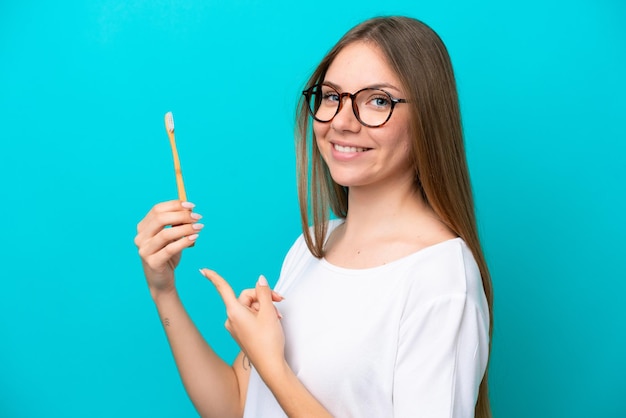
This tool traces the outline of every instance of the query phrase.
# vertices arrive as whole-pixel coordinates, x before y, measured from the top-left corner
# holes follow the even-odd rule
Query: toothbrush
[[[176,179],[179,200],[183,202],[187,201],[180,162],[176,146],[174,128],[174,121],[172,112],[167,112],[164,117],[166,130],[168,135],[173,156]]]

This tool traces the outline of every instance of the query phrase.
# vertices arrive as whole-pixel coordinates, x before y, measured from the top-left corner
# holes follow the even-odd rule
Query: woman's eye
[[[324,101],[332,101],[337,102],[339,99],[339,95],[336,93],[330,92],[326,92],[328,93],[324,93],[322,97]]]
[[[385,107],[389,106],[390,102],[388,98],[386,97],[373,97],[371,101],[372,104],[377,107]]]

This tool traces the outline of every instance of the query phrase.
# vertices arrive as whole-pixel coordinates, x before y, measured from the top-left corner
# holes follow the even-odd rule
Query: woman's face
[[[314,121],[313,127],[318,147],[329,168],[332,177],[338,184],[351,188],[369,186],[392,186],[404,181],[413,182],[414,173],[411,165],[410,152],[409,107],[405,104],[396,104],[390,119],[382,126],[373,128],[364,126],[359,122],[353,113],[351,99],[345,96],[342,108],[331,121],[325,123]],[[340,93],[354,93],[364,88],[372,87],[384,89],[395,98],[406,98],[405,92],[396,75],[386,62],[378,47],[370,43],[356,42],[345,47],[337,56],[328,69],[324,82],[332,85]]]

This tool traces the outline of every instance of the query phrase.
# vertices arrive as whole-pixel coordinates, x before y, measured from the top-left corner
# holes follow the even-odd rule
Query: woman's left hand
[[[227,317],[225,326],[235,340],[257,370],[261,376],[284,365],[284,335],[280,321],[281,315],[272,302],[282,300],[281,296],[271,290],[264,276],[260,276],[254,289],[245,289],[237,299],[230,285],[218,274],[211,270],[203,269],[199,271],[214,284],[226,307]]]

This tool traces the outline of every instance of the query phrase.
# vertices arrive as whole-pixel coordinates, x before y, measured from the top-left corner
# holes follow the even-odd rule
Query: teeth
[[[359,152],[363,152],[367,149],[365,148],[342,146],[334,143],[334,147],[337,151],[342,152],[347,152],[345,153],[352,152],[352,153]]]

